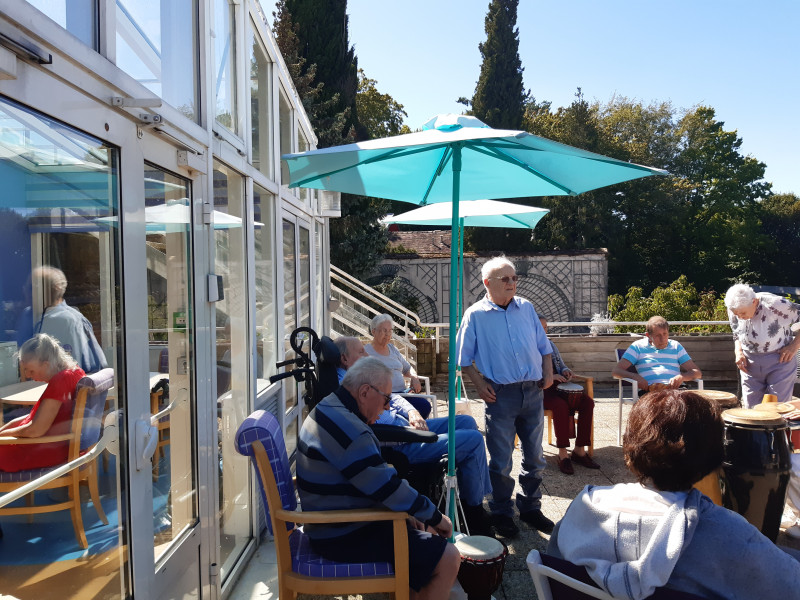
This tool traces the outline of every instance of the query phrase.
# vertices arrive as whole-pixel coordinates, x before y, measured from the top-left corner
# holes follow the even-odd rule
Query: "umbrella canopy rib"
[[[494,147],[487,148],[474,146],[476,147],[469,146],[471,150],[484,154],[490,157],[498,159],[519,167],[528,172],[545,181],[564,192],[565,194],[573,196],[578,195],[578,193],[558,183],[552,179],[546,176],[526,163],[514,157],[500,151]]]
[[[453,154],[453,150],[451,146],[447,145],[444,149],[438,165],[434,173],[429,182],[425,192],[420,202],[420,205],[426,205],[429,196],[437,178],[441,176],[445,168]]]

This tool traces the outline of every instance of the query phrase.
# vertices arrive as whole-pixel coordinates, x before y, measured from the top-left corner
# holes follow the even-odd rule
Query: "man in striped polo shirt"
[[[646,337],[636,341],[629,347],[613,370],[613,375],[622,378],[631,378],[637,380],[640,391],[647,392],[655,384],[663,384],[670,388],[678,388],[685,382],[701,378],[702,374],[680,343],[669,339],[669,327],[667,322],[662,316],[653,316],[648,321],[646,327]],[[636,373],[629,371],[631,366],[636,367]]]

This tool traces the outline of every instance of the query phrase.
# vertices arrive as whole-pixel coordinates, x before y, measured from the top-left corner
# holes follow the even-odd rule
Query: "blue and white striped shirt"
[[[640,375],[645,378],[649,385],[656,383],[667,383],[675,376],[680,374],[680,365],[692,360],[681,344],[673,340],[669,340],[666,348],[659,350],[645,337],[635,342],[627,349],[622,358],[629,361],[637,370]]]

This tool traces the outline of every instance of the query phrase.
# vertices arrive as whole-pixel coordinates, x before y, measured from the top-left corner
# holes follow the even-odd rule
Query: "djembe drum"
[[[730,409],[723,412],[724,432],[724,451],[723,474],[721,484],[723,506],[739,513],[774,542],[778,534],[791,469],[787,422],[776,412],[765,410]]]
[[[716,469],[707,475],[693,486],[706,495],[717,505],[722,506],[722,496],[720,480],[721,469]],[[741,404],[737,396],[733,393],[715,390],[695,390],[696,393],[713,402],[719,407],[720,412],[733,408],[741,407]]]
[[[568,382],[560,383],[556,386],[556,391],[560,397],[566,401],[571,412],[579,409],[580,402],[584,392],[584,387],[576,383]]]
[[[485,536],[463,536],[456,540],[455,544],[461,555],[462,561],[457,578],[469,600],[491,600],[491,594],[501,585],[508,548],[498,540]]]

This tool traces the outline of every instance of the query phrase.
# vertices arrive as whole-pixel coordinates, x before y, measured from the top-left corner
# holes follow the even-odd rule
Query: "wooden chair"
[[[622,445],[622,420],[623,404],[633,404],[638,400],[639,396],[638,382],[632,378],[626,378],[613,375],[614,378],[618,379],[618,399],[619,403],[618,414],[618,437],[617,444]],[[615,349],[615,364],[619,362],[627,349]],[[630,398],[625,398],[624,385],[631,385],[631,391]],[[698,390],[703,390],[704,386],[702,378],[695,380]],[[635,366],[631,365],[628,370],[632,373],[637,373]]]
[[[573,381],[584,383],[584,389],[587,395],[594,399],[593,384],[593,377],[586,376],[575,374],[573,372]],[[546,409],[544,412],[544,416],[547,420],[548,434],[548,444],[553,446],[553,416],[552,411]],[[594,449],[593,442],[594,438],[593,423],[593,416],[590,431],[590,444],[587,452],[590,457],[593,457],[594,453]],[[571,418],[573,418],[576,425],[580,416],[579,412],[578,414]]]
[[[574,564],[568,561],[540,553],[536,550],[530,550],[526,560],[536,591],[539,600],[583,600],[591,598],[602,600],[619,600],[598,587],[586,572],[585,568]],[[703,600],[703,598],[694,594],[674,590],[666,588],[658,588],[647,600]]]
[[[107,368],[83,377],[76,385],[76,396],[70,433],[33,438],[0,437],[0,444],[41,444],[57,442],[68,442],[69,447],[67,462],[74,460],[91,449],[99,441],[102,431],[103,412],[108,389],[113,386],[114,370]],[[27,505],[23,507],[0,507],[0,515],[31,515],[64,510],[70,511],[76,538],[80,547],[86,549],[88,545],[83,525],[80,494],[80,484],[85,483],[88,487],[91,499],[101,521],[107,525],[108,521],[101,505],[98,486],[97,461],[93,460],[40,487],[40,490],[60,488],[67,488],[69,499],[48,504],[33,504],[33,493],[27,497]],[[0,492],[10,492],[52,471],[56,466],[17,472],[0,472]]]
[[[158,434],[158,442],[153,457],[153,481],[157,480],[159,476],[159,471],[160,459],[165,456],[165,447],[170,444],[170,416],[167,415],[159,419],[157,426]],[[164,390],[160,389],[155,392],[150,392],[150,407],[151,415],[155,415],[164,408],[163,396]]]
[[[238,453],[251,457],[259,483],[268,526],[275,539],[278,573],[278,599],[287,600],[295,599],[298,593],[330,595],[338,595],[389,592],[397,600],[409,600],[408,568],[408,541],[405,521],[408,514],[385,510],[367,509],[299,512],[295,488],[290,469],[283,436],[278,420],[269,412],[261,410],[255,412],[245,419],[236,434],[236,445]],[[309,538],[296,524],[365,521],[375,521],[388,520],[393,521],[395,563],[339,563],[322,558],[311,549]]]

